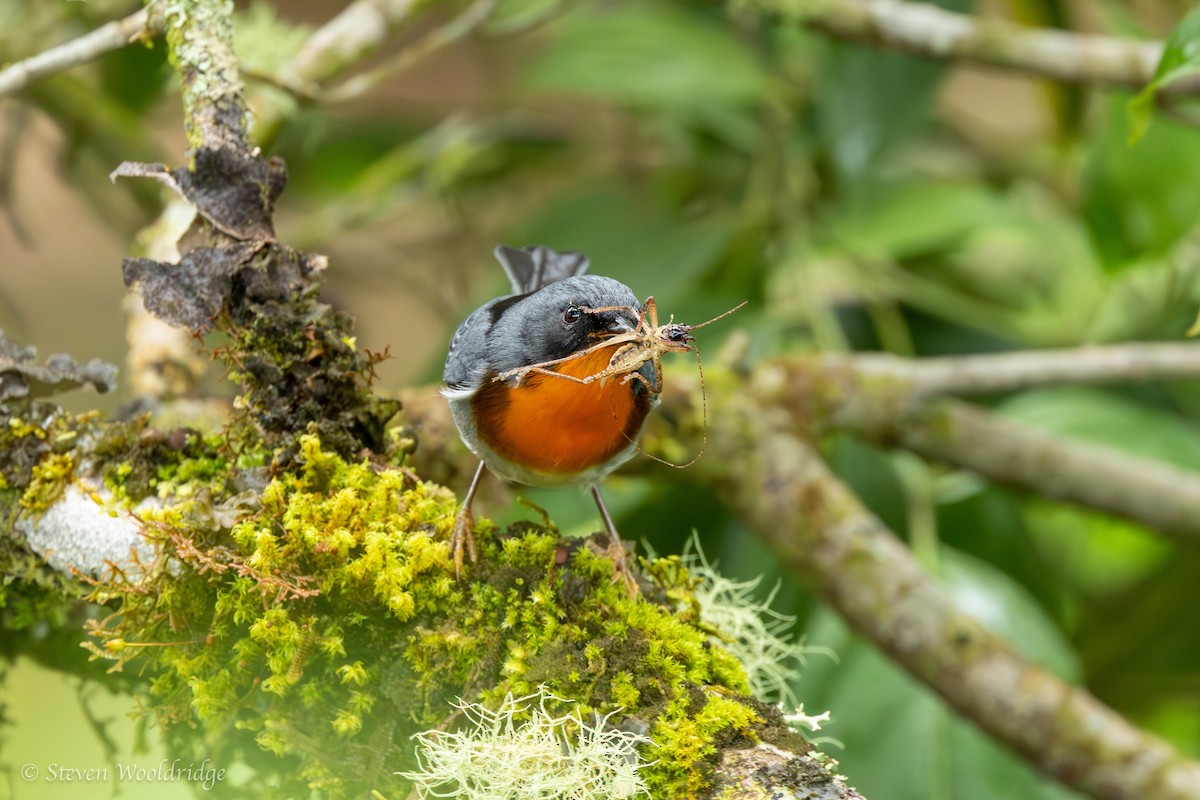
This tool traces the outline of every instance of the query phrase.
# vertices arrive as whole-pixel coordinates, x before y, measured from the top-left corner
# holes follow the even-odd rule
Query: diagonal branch
[[[306,100],[314,99],[321,94],[323,85],[368,57],[380,47],[398,30],[411,21],[422,6],[421,0],[355,0],[336,16],[314,32],[290,61],[271,79],[299,99]],[[280,109],[267,105],[258,112],[255,124],[255,139],[265,145],[274,140],[284,120]]]
[[[983,410],[957,401],[946,399],[905,420],[893,430],[896,443],[919,454],[971,470],[994,481],[1022,488],[1052,499],[1065,500],[1134,520],[1170,535],[1192,540],[1200,535],[1200,474],[1106,447],[1060,437],[1004,419]],[[859,433],[874,433],[860,428]]]
[[[393,33],[410,20],[423,4],[417,0],[356,0],[326,24],[312,34],[292,60],[280,72],[286,79],[299,85],[322,83],[360,62],[378,49]]]
[[[323,93],[322,98],[329,102],[344,102],[357,98],[382,82],[417,65],[434,54],[460,41],[483,25],[491,17],[497,5],[497,0],[475,0],[465,11],[375,68],[347,80],[340,85]]]
[[[733,436],[714,437],[714,448],[729,455],[756,453],[744,480],[719,486],[728,501],[744,514],[759,535],[808,586],[838,609],[850,624],[888,652],[911,673],[938,691],[952,706],[1045,771],[1099,798],[1180,800],[1200,798],[1200,765],[1183,758],[1163,741],[1136,728],[1084,690],[1070,686],[1016,654],[1007,644],[956,609],[888,530],[793,436],[768,424],[722,428]]]
[[[710,432],[709,454],[696,474],[723,497],[810,590],[827,601],[853,626],[980,727],[1059,780],[1103,800],[1197,800],[1200,796],[1200,764],[1183,757],[1164,741],[1136,727],[1081,688],[1068,685],[1049,672],[1027,661],[1002,640],[956,608],[888,529],[829,470],[796,433],[791,415],[781,412],[777,382],[768,367],[746,383],[708,381],[710,385],[740,387],[709,398],[714,417],[723,423]]]
[[[1139,88],[1151,81],[1163,49],[1162,42],[1034,28],[998,20],[987,20],[938,8],[931,3],[888,0],[812,0],[797,3],[789,0],[764,0],[764,7],[840,39],[937,59],[973,61],[1074,83]],[[1195,93],[1200,87],[1196,81],[1183,81],[1163,88],[1167,93]]]
[[[39,79],[64,70],[87,63],[107,53],[121,49],[136,41],[159,36],[163,30],[163,18],[150,5],[122,19],[108,23],[84,35],[12,64],[0,70],[0,97],[20,91]]]
[[[788,411],[797,426],[846,430],[884,446],[898,446],[1028,491],[1106,511],[1145,524],[1163,533],[1191,540],[1200,535],[1200,477],[1198,473],[1112,449],[1043,432],[955,400],[928,401],[947,392],[998,391],[1055,382],[1103,382],[1194,377],[1200,374],[1200,346],[1167,344],[1161,345],[1124,345],[1067,350],[907,361],[884,355],[831,356],[777,361],[760,371],[773,377],[772,401]]]

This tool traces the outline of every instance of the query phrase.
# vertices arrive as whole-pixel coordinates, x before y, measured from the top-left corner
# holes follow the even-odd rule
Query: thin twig
[[[321,94],[322,85],[359,63],[379,48],[400,28],[412,19],[421,5],[420,0],[355,0],[340,13],[312,34],[293,58],[268,81],[288,91],[302,102],[311,102]],[[267,106],[259,111],[255,123],[255,139],[261,144],[269,144],[275,137],[283,121],[282,110],[274,106]]]
[[[896,443],[925,457],[941,460],[973,471],[994,481],[1022,488],[1048,498],[1069,501],[1134,520],[1160,531],[1194,541],[1200,534],[1200,474],[1107,447],[1061,437],[1023,425],[958,401],[944,400],[903,421],[890,432]]]
[[[1028,27],[1005,21],[985,19],[941,9],[931,3],[888,0],[808,0],[799,3],[788,0],[763,0],[761,7],[778,12],[805,25],[844,40],[944,60],[967,60],[1030,73],[1067,82],[1141,88],[1151,80],[1164,47],[1161,42]],[[1196,81],[1184,81],[1163,87],[1165,93],[1195,93],[1200,87]]]
[[[1037,386],[1073,383],[1090,384],[1200,378],[1200,343],[1131,343],[1046,350],[1030,350],[1007,353],[944,357],[910,360],[884,354],[857,354],[839,359],[835,356],[823,357],[822,363],[845,365],[861,379],[890,378],[903,382],[915,396],[924,399],[945,395],[1013,391]]]
[[[356,0],[330,21],[312,34],[299,51],[281,71],[289,83],[306,84],[321,83],[337,76],[347,69],[357,64],[380,47],[400,27],[409,21],[421,5],[420,0]]]
[[[33,240],[17,209],[14,188],[16,181],[17,156],[20,142],[26,130],[29,119],[29,107],[24,104],[13,104],[10,113],[7,128],[0,141],[0,207],[7,218],[17,241],[22,247],[32,248]]]
[[[344,102],[357,98],[381,82],[413,67],[432,55],[461,40],[477,29],[491,17],[497,5],[497,0],[476,0],[464,12],[401,51],[380,66],[351,78],[340,85],[320,94],[319,99],[330,102]]]
[[[163,32],[163,18],[150,7],[146,7],[120,20],[108,23],[84,35],[12,64],[0,70],[0,97],[22,90],[40,78],[84,64],[110,52],[121,49],[138,40],[156,37]]]
[[[921,455],[974,471],[985,477],[1052,498],[1070,501],[1137,521],[1163,533],[1192,540],[1200,535],[1200,474],[1114,449],[1046,433],[957,401],[932,399],[943,394],[998,391],[1062,382],[1105,382],[1200,377],[1200,346],[1189,344],[1135,344],[1065,350],[908,361],[881,355],[828,356],[811,359],[786,359],[762,366],[755,376],[763,396],[790,413],[798,429],[826,428],[851,432],[883,446],[900,446]]]

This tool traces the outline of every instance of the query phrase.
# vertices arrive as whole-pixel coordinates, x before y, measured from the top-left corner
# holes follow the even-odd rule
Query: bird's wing
[[[512,284],[514,294],[528,294],[552,283],[571,277],[586,274],[590,260],[585,255],[575,252],[559,253],[543,246],[535,245],[517,249],[500,244],[494,251],[496,257],[503,267]]]

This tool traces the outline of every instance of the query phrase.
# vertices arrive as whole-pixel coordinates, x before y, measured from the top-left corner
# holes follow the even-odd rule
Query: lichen
[[[180,73],[183,85],[182,95],[188,140],[192,150],[198,150],[211,135],[204,127],[217,119],[229,128],[227,134],[231,142],[240,139],[245,132],[245,108],[240,96],[241,86],[238,80],[237,60],[233,50],[232,0],[162,0],[161,4],[171,62]]]
[[[535,694],[517,699],[509,693],[494,711],[478,704],[454,703],[467,721],[461,731],[424,731],[413,736],[418,742],[418,769],[404,773],[420,797],[458,797],[462,800],[497,800],[501,798],[592,798],[612,800],[650,795],[639,771],[647,766],[638,757],[635,747],[649,742],[644,736],[617,728],[611,721],[616,712],[586,720],[576,707],[560,715],[550,709],[565,703],[541,686]]]
[[[72,425],[87,423],[92,417],[65,414],[43,401],[23,401],[0,406],[0,520],[0,629],[11,632],[23,631],[36,624],[48,625],[51,630],[61,628],[85,592],[78,582],[48,565],[43,557],[33,552],[12,525],[18,514],[39,513],[61,493],[75,466],[69,447],[74,439]]]
[[[136,658],[153,678],[144,703],[166,726],[173,748],[255,763],[255,796],[294,796],[318,789],[328,797],[362,796],[373,790],[396,797],[407,791],[394,773],[412,763],[408,735],[454,722],[453,697],[472,697],[489,709],[543,691],[573,703],[539,703],[547,714],[610,719],[648,731],[640,773],[658,797],[699,797],[710,781],[720,747],[756,741],[782,719],[751,698],[745,670],[695,619],[687,587],[692,580],[679,565],[648,564],[655,585],[634,599],[612,577],[612,564],[594,543],[563,543],[556,532],[525,522],[519,531],[499,532],[486,519],[475,527],[480,559],[463,582],[453,580],[446,537],[457,507],[453,494],[400,468],[344,460],[312,433],[299,437],[293,465],[267,482],[256,507],[225,525],[210,492],[194,494],[143,516],[162,553],[148,584],[107,583],[94,598],[116,604],[113,615],[94,624],[93,654],[120,669]],[[199,725],[203,737],[187,736],[187,725]],[[261,752],[274,753],[275,761],[262,763]]]
[[[695,577],[694,593],[700,622],[711,629],[746,671],[753,695],[762,701],[781,704],[789,710],[797,706],[795,687],[808,654],[815,652],[833,656],[827,649],[809,647],[791,633],[796,618],[773,611],[772,603],[779,587],[778,583],[763,600],[755,599],[763,576],[745,581],[735,581],[723,575],[705,558],[697,537],[693,537],[684,553],[683,564],[689,573]]]

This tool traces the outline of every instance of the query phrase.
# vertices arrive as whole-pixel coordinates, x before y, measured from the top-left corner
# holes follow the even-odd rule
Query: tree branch
[[[1193,540],[1200,535],[1200,474],[1103,446],[1066,439],[1015,423],[964,403],[948,400],[937,403],[895,426],[886,434],[908,450],[970,470],[995,481],[1025,489],[1048,498],[1069,501],[1137,521],[1163,533]],[[879,433],[858,428],[860,433]]]
[[[382,428],[396,408],[367,390],[373,356],[357,351],[348,318],[317,302],[315,276],[324,261],[297,253],[276,241],[271,220],[274,199],[282,189],[282,163],[268,169],[245,142],[246,116],[232,50],[229,0],[179,0],[166,6],[167,36],[182,83],[192,167],[175,171],[160,165],[122,164],[115,176],[154,178],[195,205],[199,217],[179,243],[179,263],[127,258],[126,281],[142,283],[148,307],[158,316],[199,333],[218,327],[232,342],[222,350],[242,389],[225,440],[243,458],[249,449],[272,464],[278,495],[259,481],[264,519],[319,511],[330,492],[342,498],[337,518],[371,541],[311,540],[299,562],[260,570],[257,562],[291,550],[274,546],[252,557],[228,528],[249,516],[240,505],[225,521],[198,519],[196,528],[155,523],[160,544],[184,567],[172,580],[193,580],[214,594],[201,613],[223,605],[222,592],[246,589],[230,577],[245,570],[274,605],[251,599],[249,615],[219,613],[204,641],[171,642],[171,647],[220,647],[230,655],[236,639],[254,635],[248,628],[282,630],[275,615],[297,614],[299,639],[279,640],[286,653],[271,663],[287,667],[261,683],[277,696],[270,749],[291,754],[321,746],[316,734],[289,730],[298,710],[285,687],[314,679],[318,628],[330,631],[321,644],[386,658],[389,669],[398,659],[392,645],[407,635],[383,625],[408,623],[415,614],[437,613],[429,625],[413,621],[428,638],[406,649],[404,665],[393,672],[356,662],[328,670],[341,688],[350,669],[360,684],[380,676],[381,694],[398,705],[369,718],[370,702],[338,714],[334,729],[341,735],[371,728],[357,743],[344,735],[321,754],[340,781],[396,781],[388,763],[405,724],[437,712],[439,686],[462,696],[493,688],[503,679],[549,681],[571,672],[550,662],[580,658],[573,643],[559,648],[541,620],[515,610],[518,591],[540,606],[552,595],[594,613],[635,603],[654,618],[671,612],[643,598],[635,601],[611,582],[610,567],[577,550],[559,571],[556,531],[531,561],[529,577],[505,566],[498,548],[479,535],[494,564],[479,563],[475,577],[516,615],[531,620],[527,644],[510,650],[525,629],[495,634],[480,629],[479,645],[443,647],[469,627],[497,618],[467,586],[450,580],[447,550],[430,538],[445,533],[454,510],[453,494],[386,465],[390,447]],[[678,714],[707,713],[714,721],[685,735],[682,746],[661,735],[653,752],[664,794],[695,793],[709,782],[718,745],[712,732],[740,726],[723,748],[730,762],[753,768],[740,796],[858,798],[790,728],[777,708],[740,698],[731,661],[655,672],[655,693],[644,693],[645,720],[628,707],[640,690],[625,693],[625,712],[652,732],[672,722],[648,703],[675,691],[662,677],[671,671],[688,680]],[[129,640],[118,624],[144,639],[150,636],[144,612],[156,626],[171,614],[144,604],[140,586],[120,596],[126,605],[93,632],[106,642],[92,653],[128,661]],[[328,613],[285,592],[325,557],[344,558],[358,578],[323,582],[320,596],[330,603]],[[370,632],[388,646],[367,649],[337,625],[358,601],[367,603]],[[163,705],[163,714],[184,713],[213,726],[228,723],[202,711],[209,702],[187,702],[183,713]],[[256,691],[265,668],[238,668],[239,695]],[[720,659],[724,651],[706,646],[688,648],[698,657]],[[372,590],[338,594],[365,575]],[[316,478],[310,491],[286,476],[297,473]],[[613,671],[622,665],[615,646],[603,654]],[[759,739],[773,746],[739,753],[733,750]],[[628,658],[644,661],[641,640],[627,649]],[[617,601],[583,597],[587,584]],[[595,575],[565,575],[590,563],[599,568]],[[186,680],[177,660],[161,667]],[[562,611],[546,618],[578,620],[582,615]],[[367,567],[359,558],[362,549],[378,554]],[[335,483],[349,469],[364,478]],[[249,623],[265,611],[274,616],[263,625]],[[220,670],[230,659],[220,655],[210,660]],[[370,517],[394,527],[386,536]],[[330,524],[318,521],[309,529],[329,532]],[[412,700],[425,707],[415,715],[406,704]],[[362,760],[379,772],[363,776]],[[508,585],[497,589],[490,568]],[[591,629],[571,642],[596,638]],[[269,496],[292,498],[275,506]],[[594,689],[588,702],[604,700]],[[526,535],[522,547],[539,541]]]
[[[320,98],[329,102],[344,102],[357,98],[386,79],[407,70],[441,50],[461,40],[484,24],[495,11],[497,0],[476,0],[468,8],[441,27],[435,29],[379,66],[348,79],[340,85],[322,93]]]
[[[710,432],[709,454],[698,471],[811,591],[825,599],[854,627],[979,726],[1064,783],[1106,800],[1195,800],[1200,797],[1200,764],[1183,758],[1164,741],[1137,728],[1081,688],[1072,687],[1015,653],[1006,643],[958,610],[919,566],[910,553],[797,436],[789,413],[781,413],[781,383],[770,366],[735,390],[708,397],[715,418],[723,421]]]
[[[1200,374],[1200,346],[1165,344],[1095,347],[1055,351],[916,360],[912,361],[877,354],[782,360],[761,372],[778,382],[776,401],[791,412],[797,426],[834,428],[858,434],[884,446],[896,446],[976,472],[985,477],[1051,498],[1078,503],[1140,522],[1162,532],[1191,540],[1200,534],[1200,474],[1102,446],[1072,440],[1026,426],[954,400],[927,403],[931,397],[951,392],[1001,391],[1059,382],[1104,382],[1194,377]]]
[[[198,0],[168,0],[162,3],[167,39],[180,76],[186,135],[193,153],[205,148],[217,150],[227,147],[235,151],[245,151],[247,113],[238,72],[238,62],[234,52],[232,19],[223,4]]]
[[[787,0],[766,0],[766,6],[807,26],[845,40],[942,60],[968,60],[1069,82],[1136,88],[1146,85],[1153,76],[1164,46],[1160,42],[1032,28],[998,20],[988,20],[944,10],[928,3],[887,0],[809,0],[800,3]],[[1200,89],[1200,82],[1184,81],[1163,87],[1166,93],[1193,93]]]
[[[148,6],[123,19],[108,23],[82,36],[0,69],[0,97],[22,90],[38,79],[91,61],[105,54],[122,48],[138,40],[156,37],[163,32],[163,16],[155,12],[154,6]]]
[[[314,99],[320,94],[323,83],[338,76],[373,53],[397,30],[412,19],[420,4],[419,0],[355,0],[340,13],[312,34],[297,53],[271,80],[300,99]],[[259,111],[255,124],[256,141],[268,144],[274,139],[284,118],[277,107],[268,105]]]
[[[398,28],[411,19],[414,13],[420,6],[419,0],[356,0],[330,21],[312,34],[297,54],[280,72],[289,81],[300,85],[321,83],[340,74],[361,61],[380,47]]]
[[[1200,378],[1200,345],[1189,343],[1135,343],[1048,350],[1019,351],[997,354],[939,357],[911,360],[886,354],[862,353],[844,357],[822,356],[822,363],[840,363],[853,370],[860,380],[886,378],[904,383],[915,398],[928,399],[942,395],[1005,392],[1052,384],[1090,384]]]

